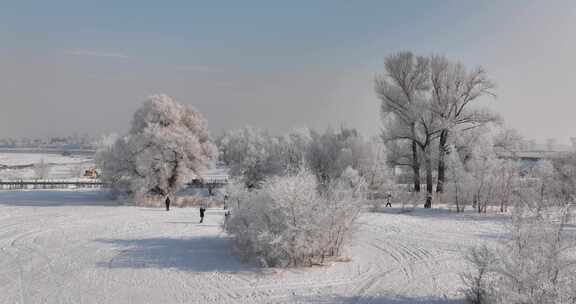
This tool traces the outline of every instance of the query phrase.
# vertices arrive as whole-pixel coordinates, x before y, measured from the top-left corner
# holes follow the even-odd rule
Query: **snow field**
[[[208,209],[204,224],[199,224],[198,210],[194,208],[176,208],[168,212],[160,208],[121,206],[109,200],[103,191],[34,191],[12,192],[0,192],[0,303],[458,303],[460,283],[459,273],[467,269],[462,257],[463,250],[481,242],[495,242],[505,230],[506,217],[451,214],[437,210],[419,210],[404,214],[393,208],[390,213],[364,213],[361,217],[353,244],[348,252],[349,262],[335,262],[328,266],[292,269],[262,269],[241,263],[233,253],[231,241],[221,231],[220,225],[223,219],[223,209]]]
[[[49,179],[58,179],[79,178],[80,176],[76,167],[88,168],[94,166],[94,160],[88,156],[78,155],[63,156],[59,154],[43,153],[0,153],[0,165],[9,166],[17,166],[34,165],[44,160],[45,164],[49,164],[50,170],[48,175]],[[0,169],[0,179],[31,179],[35,178],[35,174],[33,168],[23,168],[19,169]]]

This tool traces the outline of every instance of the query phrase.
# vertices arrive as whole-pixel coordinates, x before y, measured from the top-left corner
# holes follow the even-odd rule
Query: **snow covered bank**
[[[54,179],[61,179],[78,178],[83,174],[83,170],[94,166],[94,162],[92,156],[86,155],[74,155],[64,156],[59,154],[47,153],[0,153],[0,179],[10,180],[15,179],[32,179],[36,177],[33,169],[33,165],[38,163],[44,161],[50,169],[47,178]]]
[[[177,208],[167,212],[159,208],[120,206],[108,199],[105,193],[96,191],[33,191],[27,192],[0,192],[0,299],[0,303],[395,303],[458,303],[459,275],[465,268],[461,251],[480,242],[493,242],[501,237],[507,218],[449,214],[432,210],[419,210],[403,214],[393,213],[363,214],[350,253],[352,261],[336,263],[332,266],[291,269],[261,269],[241,263],[231,251],[231,241],[221,232],[222,210],[209,208],[205,224],[199,224],[198,210],[193,208]]]

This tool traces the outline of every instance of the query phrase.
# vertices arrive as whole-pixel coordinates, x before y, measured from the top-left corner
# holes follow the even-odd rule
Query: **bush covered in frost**
[[[342,177],[325,191],[319,192],[316,176],[307,170],[302,170],[291,175],[272,177],[263,182],[262,187],[248,192],[240,187],[230,186],[231,213],[226,220],[225,229],[234,238],[235,250],[245,261],[254,260],[261,265],[267,267],[288,267],[323,263],[327,258],[341,255],[343,247],[349,240],[353,224],[358,215],[365,184],[352,170],[348,170]]]
[[[576,303],[576,257],[574,253],[576,242],[576,235],[570,224],[571,205],[574,201],[572,195],[567,195],[564,180],[555,176],[559,172],[549,169],[547,174],[541,174],[540,179],[530,187],[516,191],[513,196],[512,222],[510,226],[510,238],[498,247],[491,249],[485,247],[473,249],[468,258],[475,270],[462,276],[466,287],[465,293],[469,303],[516,303],[520,304],[561,303]]]

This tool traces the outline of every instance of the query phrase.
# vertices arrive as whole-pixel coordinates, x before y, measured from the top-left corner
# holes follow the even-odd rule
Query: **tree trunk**
[[[420,192],[420,165],[418,155],[418,149],[416,141],[412,141],[412,163],[413,173],[414,191],[416,192]]]
[[[455,195],[456,211],[457,213],[460,212],[459,195],[459,190],[458,192],[459,188],[457,184],[456,184],[454,188]]]
[[[446,145],[448,137],[448,130],[442,130],[440,134],[439,144],[439,148],[438,171],[438,176],[436,192],[441,193],[444,191],[443,187],[445,180],[445,157],[447,153],[447,147]]]
[[[424,151],[425,156],[426,178],[426,186],[427,194],[425,208],[431,208],[432,200],[433,186],[432,165],[432,161],[430,155],[430,151]]]

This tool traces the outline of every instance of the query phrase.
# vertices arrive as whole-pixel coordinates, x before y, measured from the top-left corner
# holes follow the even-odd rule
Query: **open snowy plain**
[[[348,251],[349,261],[336,262],[331,265],[294,269],[263,269],[241,263],[233,253],[231,241],[221,231],[222,210],[208,209],[206,222],[199,225],[197,208],[176,208],[168,212],[162,209],[119,205],[108,198],[103,191],[2,191],[0,195],[0,303],[313,303],[460,303],[460,273],[467,268],[461,253],[471,246],[484,242],[495,242],[505,234],[507,218],[492,215],[480,216],[472,214],[456,215],[440,210],[419,210],[403,213],[396,209],[389,209],[391,213],[362,213],[353,246]]]
[[[10,180],[19,179],[32,179],[36,177],[32,167],[42,161],[48,166],[47,179],[76,179],[82,177],[84,170],[94,166],[94,161],[92,156],[82,155],[63,155],[52,153],[0,153],[0,179]]]

